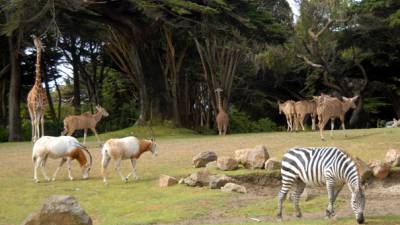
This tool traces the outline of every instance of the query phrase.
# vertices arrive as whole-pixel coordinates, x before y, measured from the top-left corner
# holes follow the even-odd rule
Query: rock
[[[178,184],[184,184],[185,179],[183,178],[181,178],[178,182]]]
[[[193,163],[195,168],[205,167],[207,163],[218,160],[217,159],[217,156],[215,152],[207,151],[206,152],[202,152],[194,156],[192,160]]]
[[[40,212],[35,214],[32,214],[20,224],[22,225],[41,225],[47,224],[51,225],[55,224],[60,225],[92,225],[92,220],[87,214],[80,206],[74,196],[60,195],[53,195],[48,198],[45,202]]]
[[[211,174],[206,171],[198,171],[200,172],[193,173],[188,177],[184,179],[184,183],[189,186],[201,186],[199,187],[205,186],[209,186]]]
[[[389,163],[385,163],[380,161],[374,161],[369,165],[372,170],[374,177],[378,178],[378,179],[382,180],[388,176],[390,172],[391,165]]]
[[[268,171],[281,169],[281,163],[278,159],[274,158],[269,158],[265,163],[264,168]]]
[[[234,159],[230,157],[219,157],[217,160],[217,165],[218,169],[226,171],[230,170],[234,170],[237,169],[238,165],[238,162]]]
[[[253,149],[249,151],[248,151],[246,160],[244,164],[243,164],[245,168],[252,169],[263,168],[265,163],[269,158],[269,155],[265,146],[261,145],[258,145]]]
[[[400,165],[400,150],[394,149],[390,149],[386,154],[385,161],[391,164],[391,166],[395,167],[399,167]]]
[[[370,168],[366,163],[359,158],[355,156],[354,161],[357,167],[358,172],[360,175],[361,179],[361,183],[364,184],[370,180],[373,176],[372,170]]]
[[[243,193],[247,193],[247,191],[245,187],[234,183],[226,183],[221,189],[221,191],[226,192],[234,192]]]
[[[178,180],[174,177],[162,174],[161,173],[159,180],[159,186],[162,187],[167,187],[172,186],[178,183]]]
[[[235,151],[235,160],[236,160],[241,164],[245,164],[245,163],[247,159],[248,152],[252,150],[251,148],[247,148],[243,149],[240,149]]]
[[[230,177],[225,175],[226,174],[221,174],[223,175],[216,175],[210,176],[210,180],[209,187],[212,189],[218,189],[222,187],[227,183],[234,181],[234,179]]]
[[[217,161],[214,161],[207,163],[206,166],[207,169],[217,168]]]

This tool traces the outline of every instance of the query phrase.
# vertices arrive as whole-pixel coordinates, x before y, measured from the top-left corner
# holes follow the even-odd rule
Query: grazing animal
[[[50,180],[46,173],[45,168],[46,162],[48,158],[56,159],[61,158],[60,164],[52,176],[52,180],[55,180],[57,174],[60,169],[65,162],[67,162],[69,180],[73,180],[71,173],[71,161],[75,159],[78,161],[82,169],[82,178],[87,180],[92,164],[92,157],[89,151],[77,141],[77,139],[73,137],[67,136],[54,137],[50,136],[43,136],[36,141],[33,147],[32,158],[34,165],[34,181],[39,183],[39,179],[37,177],[37,169],[40,165],[44,179],[48,181]]]
[[[152,152],[153,156],[157,156],[157,146],[154,139],[148,140],[140,140],[132,136],[116,139],[111,139],[107,140],[102,149],[102,168],[103,182],[107,185],[107,172],[106,170],[111,159],[113,159],[115,163],[115,168],[118,173],[123,181],[127,182],[129,177],[132,175],[137,180],[136,169],[136,160],[139,159],[142,154],[148,151]],[[131,161],[132,168],[132,172],[125,177],[122,175],[120,166],[121,160],[125,160],[128,159]]]
[[[228,113],[224,110],[222,103],[222,101],[221,92],[224,91],[220,88],[218,88],[215,90],[217,97],[218,109],[218,113],[216,117],[216,121],[219,133],[219,135],[226,135],[227,130],[229,123],[229,117]]]
[[[80,115],[72,115],[65,117],[64,121],[64,130],[61,135],[66,135],[71,136],[75,131],[76,130],[84,130],[84,145],[86,142],[87,130],[90,128],[95,135],[97,139],[97,142],[100,143],[100,140],[97,133],[96,128],[97,123],[100,121],[103,116],[105,117],[109,116],[109,114],[104,108],[97,104],[96,109],[96,113],[92,114],[88,112],[86,112]]]
[[[314,97],[317,103],[317,112],[319,123],[318,122],[320,132],[320,136],[321,140],[324,140],[323,131],[324,128],[329,119],[331,120],[331,130],[330,135],[332,138],[333,134],[334,124],[336,118],[340,118],[342,129],[345,130],[345,126],[344,121],[346,112],[351,108],[355,110],[356,106],[355,102],[359,96],[357,96],[350,98],[342,97],[343,101],[341,101],[338,99],[324,95],[322,96]]]
[[[39,38],[33,35],[34,44],[36,48],[36,59],[35,82],[27,97],[27,103],[29,114],[31,119],[32,133],[32,142],[35,143],[40,137],[44,135],[44,116],[47,104],[48,104],[47,98],[44,90],[41,84],[41,70],[40,66],[41,64],[42,44]]]
[[[294,103],[294,108],[296,115],[296,130],[297,132],[298,128],[297,122],[299,122],[301,126],[303,131],[305,130],[304,125],[304,119],[306,115],[310,114],[312,121],[312,130],[314,130],[316,129],[315,124],[315,118],[317,113],[316,110],[316,102],[313,100],[302,100]]]
[[[393,128],[400,127],[400,120],[395,120],[397,119],[393,118],[393,121],[390,121],[386,123],[385,127],[388,128]]]
[[[278,211],[277,215],[278,219],[282,219],[282,204],[288,191],[296,184],[296,187],[292,194],[295,211],[297,218],[302,216],[299,205],[299,198],[303,191],[306,185],[313,186],[326,186],[328,194],[328,205],[326,211],[326,217],[330,218],[334,216],[334,203],[339,193],[346,183],[351,193],[351,206],[355,215],[356,219],[359,224],[364,223],[364,219],[365,197],[358,168],[356,162],[346,153],[335,147],[325,147],[313,148],[293,148],[283,155],[281,170],[282,178],[282,187],[278,195]]]
[[[287,131],[293,131],[293,127],[295,114],[294,104],[295,102],[291,100],[285,101],[287,102],[281,103],[282,102],[278,101],[279,110],[279,114],[283,114],[281,113],[283,112],[286,118],[287,124],[288,126]]]

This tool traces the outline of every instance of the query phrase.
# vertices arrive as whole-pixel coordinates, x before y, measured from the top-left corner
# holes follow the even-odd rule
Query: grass
[[[138,181],[130,181],[126,184],[121,181],[114,171],[111,163],[110,168],[109,186],[103,186],[100,175],[100,149],[97,145],[94,138],[90,137],[88,145],[94,158],[94,166],[91,172],[91,179],[83,181],[79,179],[81,174],[77,162],[73,166],[73,174],[77,180],[71,181],[67,180],[67,175],[65,166],[60,172],[55,182],[35,184],[32,180],[31,143],[25,142],[0,144],[0,188],[0,225],[18,224],[32,212],[39,210],[44,200],[49,196],[55,194],[75,195],[81,205],[92,218],[95,224],[142,224],[167,223],[174,224],[185,221],[202,221],[201,218],[207,218],[209,214],[215,214],[217,218],[241,218],[237,222],[233,221],[226,223],[222,220],[207,222],[207,224],[257,224],[242,218],[250,216],[273,216],[276,205],[276,199],[257,196],[250,197],[239,203],[235,200],[247,195],[231,194],[205,188],[191,188],[179,185],[168,188],[158,188],[158,178],[160,174],[165,174],[182,177],[199,170],[192,167],[191,162],[192,156],[202,151],[211,150],[216,152],[219,156],[226,155],[233,155],[234,150],[264,144],[272,156],[280,158],[289,147],[298,146],[338,146],[368,162],[375,159],[382,159],[389,148],[395,148],[400,146],[400,129],[385,129],[347,130],[349,137],[345,138],[342,131],[336,131],[333,139],[329,139],[325,142],[320,142],[318,133],[313,132],[297,133],[288,133],[284,132],[228,135],[224,137],[196,135],[189,130],[158,126],[154,128],[159,148],[159,156],[155,159],[149,154],[145,154],[138,162],[137,171],[140,178]],[[134,134],[140,137],[146,137],[150,135],[146,128],[131,128],[100,135],[102,140]],[[354,218],[342,218],[337,221],[331,221],[321,220],[297,220],[285,221],[280,224],[354,224]],[[319,212],[322,217],[326,203],[324,197],[319,197],[308,202],[302,203],[302,208],[305,213],[312,212]],[[391,216],[367,216],[367,220],[374,224],[396,224],[400,219],[400,214]],[[49,175],[53,172],[59,162],[49,159],[47,169]],[[230,175],[241,175],[250,171],[241,169],[227,173]],[[128,162],[122,162],[124,174],[129,173],[130,167]],[[292,209],[290,204],[285,204],[285,213],[291,214]]]

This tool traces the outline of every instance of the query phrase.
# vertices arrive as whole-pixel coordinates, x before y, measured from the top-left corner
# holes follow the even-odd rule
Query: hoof
[[[50,178],[45,178],[45,179],[48,183],[50,180]]]
[[[302,213],[298,213],[295,215],[297,218],[301,218],[302,217]]]
[[[128,182],[128,177],[126,177],[122,180],[126,183]]]
[[[69,177],[70,181],[73,181],[75,179],[73,177]]]
[[[35,183],[39,183],[39,179],[35,178],[33,179]]]
[[[51,180],[51,181],[55,181],[56,179],[54,176]]]

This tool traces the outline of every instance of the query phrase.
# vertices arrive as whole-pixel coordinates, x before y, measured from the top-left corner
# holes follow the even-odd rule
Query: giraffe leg
[[[40,137],[44,136],[44,113],[42,113],[40,121],[41,123],[41,136]]]
[[[296,217],[300,218],[302,215],[299,205],[299,201],[300,197],[303,192],[305,188],[305,183],[299,180],[296,185],[296,189],[295,190],[292,194],[292,198],[295,209],[295,213]]]

